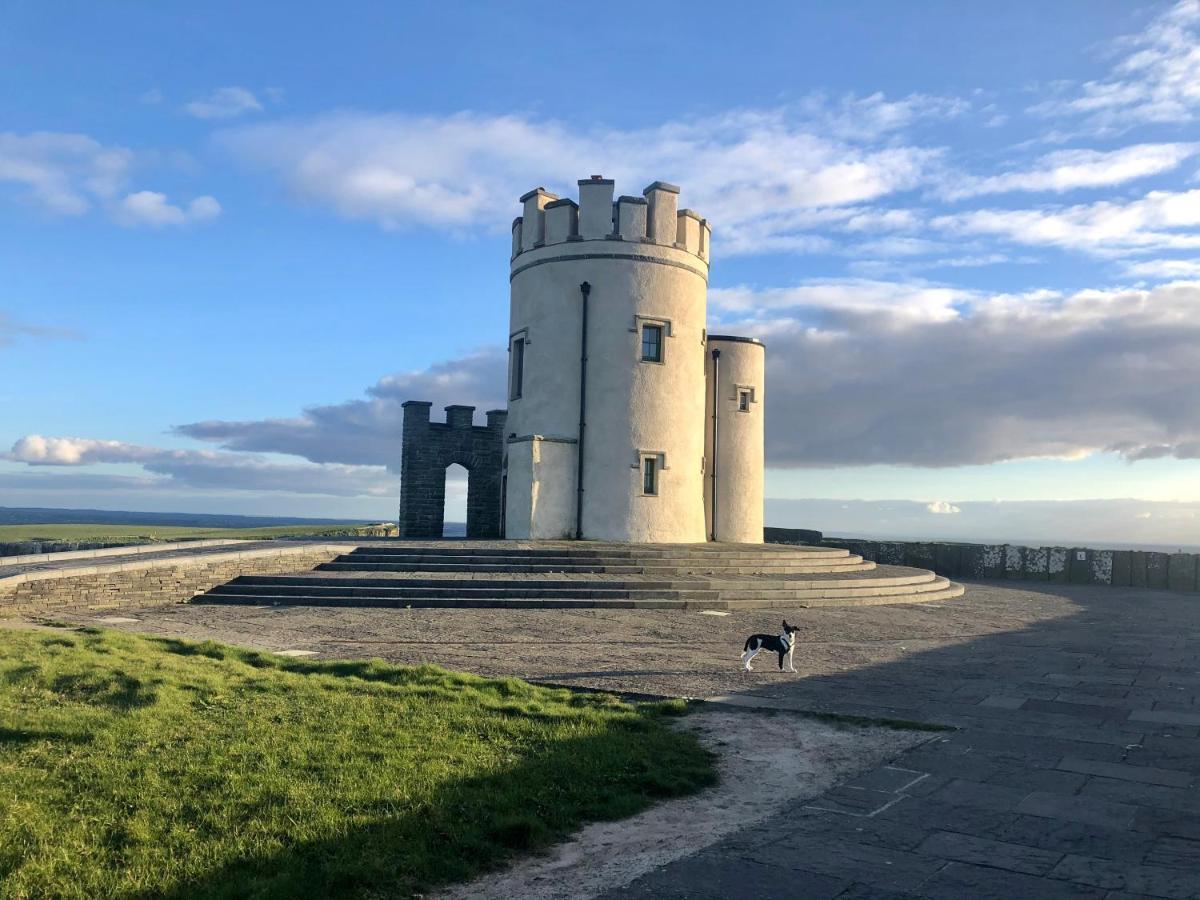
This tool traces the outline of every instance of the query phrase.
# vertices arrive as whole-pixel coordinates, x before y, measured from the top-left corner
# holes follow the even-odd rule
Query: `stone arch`
[[[468,538],[496,538],[501,536],[502,474],[506,410],[494,410],[486,412],[487,426],[473,425],[474,406],[453,405],[445,407],[446,422],[430,422],[431,402],[409,400],[403,404],[404,411],[399,522],[399,535],[406,538],[441,538],[444,526],[446,468],[452,464],[460,464],[468,471],[467,534]]]

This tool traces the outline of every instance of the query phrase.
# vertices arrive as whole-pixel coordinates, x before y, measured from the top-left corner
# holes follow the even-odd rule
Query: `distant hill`
[[[348,525],[368,523],[367,519],[341,519],[255,516],[212,514],[140,512],[114,510],[0,507],[0,525],[81,524],[172,526],[208,528],[246,528],[297,525]]]

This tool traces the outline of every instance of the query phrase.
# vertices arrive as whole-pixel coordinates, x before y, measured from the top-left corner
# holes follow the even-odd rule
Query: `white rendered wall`
[[[558,441],[534,439],[510,442],[507,447],[505,514],[505,532],[508,537],[552,540],[573,538],[575,533],[575,503],[576,465],[575,444]]]
[[[555,478],[554,497],[561,498],[563,483],[574,493],[575,444],[555,444],[554,466],[531,467],[521,443],[534,434],[562,441],[576,439],[579,430],[581,283],[589,283],[587,399],[584,462],[583,538],[639,542],[700,542],[706,540],[704,505],[704,334],[708,262],[700,258],[700,230],[687,223],[675,229],[671,244],[648,242],[643,234],[614,238],[611,226],[604,238],[574,238],[524,250],[512,259],[510,334],[526,338],[522,397],[509,400],[509,468],[506,501],[506,535],[511,538],[561,536],[563,503],[539,500],[548,489],[544,479]],[[664,325],[662,363],[641,362],[641,326],[644,321]],[[657,496],[642,495],[641,453],[663,454]],[[584,192],[580,216],[591,222],[582,232],[594,234],[601,230]],[[675,216],[673,193],[660,207]],[[574,534],[574,497],[570,498],[570,532]],[[545,236],[544,224],[533,224],[534,231]],[[667,234],[660,220],[656,233]],[[514,464],[530,474],[514,473]]]
[[[739,340],[710,336],[706,355],[706,461],[705,508],[709,531],[718,542],[762,543],[763,537],[764,497],[763,475],[764,471],[765,347],[757,341]],[[715,455],[712,449],[713,421],[713,350],[720,350],[716,388],[717,442]],[[739,392],[748,390],[752,395],[748,412],[739,410]],[[714,481],[716,502],[716,528],[714,534],[712,504]]]

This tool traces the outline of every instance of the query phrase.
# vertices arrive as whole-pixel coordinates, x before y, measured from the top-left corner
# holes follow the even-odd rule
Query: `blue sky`
[[[875,3],[687,4],[569,5],[497,4],[76,4],[8,3],[0,13],[0,460],[0,504],[393,517],[397,499],[399,402],[413,398],[496,406],[507,313],[508,228],[520,194],[539,183],[566,194],[577,178],[603,172],[628,194],[662,178],[714,224],[711,322],[764,337],[769,347],[768,490],[772,523],[909,536],[1015,538],[1061,529],[1061,539],[1193,543],[1200,514],[1200,126],[1200,3],[1061,2],[1050,4]],[[834,520],[828,500],[849,501]]]

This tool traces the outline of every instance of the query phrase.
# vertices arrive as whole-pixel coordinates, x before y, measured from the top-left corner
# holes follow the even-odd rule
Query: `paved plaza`
[[[795,675],[778,673],[773,659],[758,657],[753,674],[739,671],[737,658],[746,633],[778,627],[779,614],[765,611],[713,615],[686,611],[550,611],[279,608],[189,605],[135,611],[109,627],[340,657],[375,656],[402,663],[430,662],[475,672],[644,694],[724,698],[729,703],[944,725],[954,728],[819,797],[615,891],[612,897],[977,897],[1200,897],[1200,599],[1190,593],[1016,583],[974,583],[962,599],[941,603],[788,612],[801,629]]]

